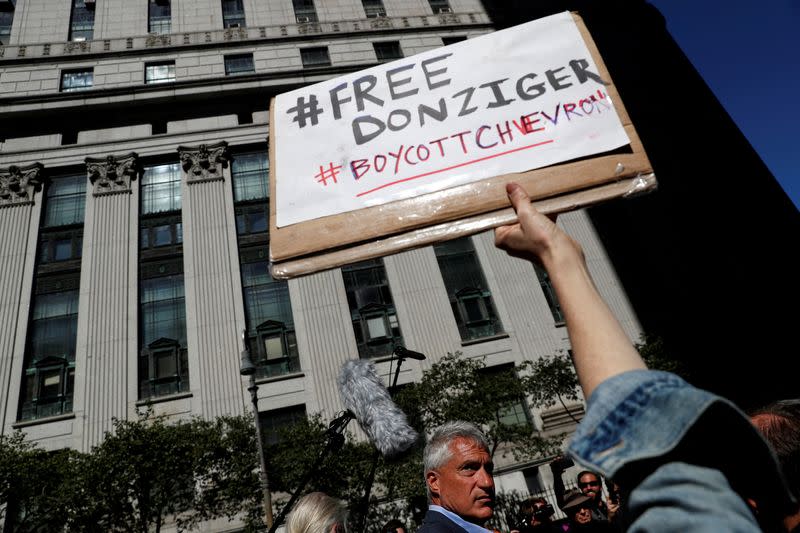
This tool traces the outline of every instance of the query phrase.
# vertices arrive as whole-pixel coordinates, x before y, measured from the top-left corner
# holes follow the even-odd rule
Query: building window
[[[450,36],[448,37],[442,37],[442,41],[444,46],[449,45],[464,41],[468,38],[465,36]]]
[[[145,399],[189,391],[188,355],[186,329],[182,247],[181,194],[181,169],[178,163],[146,166],[140,180],[140,213],[139,232],[140,236],[139,295],[139,360],[138,365],[139,399]]]
[[[159,262],[148,262],[140,264],[140,340],[139,375],[139,398],[144,399],[189,391],[188,356],[186,335],[184,285],[182,259]]]
[[[238,154],[232,164],[234,201],[235,203],[253,200],[267,200],[269,192],[269,164],[266,154],[262,152]]]
[[[462,340],[467,341],[495,335],[502,333],[502,326],[497,316],[492,297],[470,238],[466,237],[434,245],[434,249]]]
[[[247,325],[247,333],[250,352],[257,369],[257,377],[268,377],[282,375],[300,371],[300,365],[288,286],[286,280],[275,280],[270,274],[267,247],[251,247],[240,247],[241,278]]]
[[[239,27],[244,27],[246,24],[243,4],[243,0],[222,0],[223,22],[224,28]]]
[[[88,1],[84,0],[72,0],[69,37],[69,41],[84,41],[93,39],[93,33],[95,10],[95,0]]]
[[[318,21],[317,15],[313,0],[292,0],[294,10],[296,17],[297,23],[309,23]]]
[[[52,228],[79,224],[83,225],[85,207],[86,185],[86,175],[80,175],[67,176],[53,179],[47,191],[46,198],[46,206],[43,222],[43,228]]]
[[[182,244],[182,224],[180,216],[172,216],[162,217],[149,217],[141,221],[140,226],[140,250],[153,250],[167,247],[171,248],[174,253],[180,250],[176,248]]]
[[[149,0],[148,7],[148,32],[151,33],[165,35],[171,33],[171,5],[170,0]]]
[[[445,13],[453,13],[448,0],[429,0],[429,3],[432,9],[434,14]]]
[[[253,54],[239,54],[235,55],[224,56],[225,74],[228,75],[236,75],[254,73],[255,71],[253,58]]]
[[[233,186],[243,293],[247,326],[247,340],[251,355],[257,368],[257,377],[269,377],[298,372],[300,368],[288,283],[284,280],[276,280],[270,276],[268,254],[269,239],[268,226],[268,160],[265,152],[238,153],[231,162],[232,182]]]
[[[61,78],[61,92],[68,92],[86,90],[92,88],[93,84],[93,68],[88,69],[70,70],[62,71]]]
[[[534,265],[535,271],[545,297],[556,325],[560,325],[564,324],[564,317],[554,289],[549,276],[546,271]]]
[[[282,429],[293,425],[306,419],[306,410],[305,405],[298,405],[284,408],[261,412],[259,413],[260,425],[264,442],[267,446],[277,444],[280,440],[280,433]]]
[[[181,210],[181,170],[179,164],[175,163],[148,167],[142,177],[140,196],[141,194],[142,215],[179,211]]]
[[[13,21],[16,0],[0,0],[0,45],[8,45]]]
[[[67,413],[72,411],[79,290],[79,274],[66,277],[51,278],[46,280],[37,280],[36,293],[33,302],[27,349],[27,363],[25,367],[20,420],[30,420]]]
[[[45,264],[72,260],[81,258],[82,250],[82,228],[57,232],[43,232],[40,238],[38,250],[38,260],[40,265]]]
[[[385,17],[386,15],[386,11],[382,0],[362,0],[362,4],[364,8],[365,13],[368,18]]]
[[[145,63],[145,84],[152,84],[174,82],[176,78],[175,73],[175,61],[164,61],[166,62],[150,63]]]
[[[327,47],[314,47],[312,48],[305,48],[300,50],[303,67],[311,67],[330,66],[331,62],[329,56]]]
[[[497,414],[497,418],[500,424],[511,427],[516,426],[521,426],[532,427],[531,417],[526,406],[524,398],[509,397],[505,398],[507,401],[506,405],[498,410]],[[516,381],[518,377],[512,364],[488,367],[481,370],[481,378],[493,381],[511,380]]]
[[[45,194],[45,206],[38,243],[38,269],[41,274],[60,273],[65,268],[78,269],[82,252],[82,238],[87,178],[85,173],[54,178],[49,185]]]
[[[378,61],[382,62],[391,61],[403,58],[402,50],[401,50],[399,41],[389,41],[385,42],[381,42],[373,43],[373,45]]]
[[[384,265],[382,259],[374,259],[341,268],[355,335],[360,357],[366,358],[391,354],[396,345],[402,345],[402,337]]]
[[[20,420],[30,420],[72,412],[80,270],[80,263],[87,179],[85,173],[53,178],[44,196],[43,214],[38,244],[38,258],[27,340],[19,416]]]

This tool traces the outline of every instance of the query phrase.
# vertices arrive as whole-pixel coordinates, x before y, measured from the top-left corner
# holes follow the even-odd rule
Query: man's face
[[[590,473],[585,473],[578,479],[578,485],[583,494],[590,497],[595,501],[599,500],[601,492],[600,481],[598,477]]]
[[[437,470],[426,473],[426,479],[432,495],[432,503],[439,505],[468,521],[481,525],[492,517],[495,503],[495,493],[492,473],[493,464],[487,451],[471,440],[460,437],[453,440],[449,446],[451,458]]]

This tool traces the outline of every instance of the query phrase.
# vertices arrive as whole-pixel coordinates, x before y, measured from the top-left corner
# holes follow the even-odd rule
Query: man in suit
[[[424,468],[429,504],[428,511],[418,533],[485,533],[490,530],[481,527],[494,515],[495,493],[493,477],[493,464],[486,438],[478,428],[468,422],[456,421],[446,423],[436,428],[426,444],[424,455]]]

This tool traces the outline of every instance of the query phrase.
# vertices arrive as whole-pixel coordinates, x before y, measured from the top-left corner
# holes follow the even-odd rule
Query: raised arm
[[[538,263],[546,269],[556,293],[565,318],[572,349],[574,363],[581,386],[587,399],[602,381],[626,371],[646,368],[645,364],[608,306],[598,292],[590,276],[581,246],[546,216],[538,212],[532,205],[526,192],[517,183],[510,183],[505,187],[518,217],[517,224],[500,227],[495,230],[495,244],[512,255]]]

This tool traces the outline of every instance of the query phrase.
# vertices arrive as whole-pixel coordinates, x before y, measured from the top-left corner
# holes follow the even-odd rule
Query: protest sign
[[[563,13],[281,94],[272,101],[270,129],[271,188],[271,259],[275,263],[357,244],[360,249],[372,240],[498,210],[508,205],[502,184],[512,179],[521,183],[535,199],[564,194],[653,172],[601,59],[579,16]],[[402,239],[395,251],[417,246],[413,239]],[[348,259],[359,260],[363,253]]]

